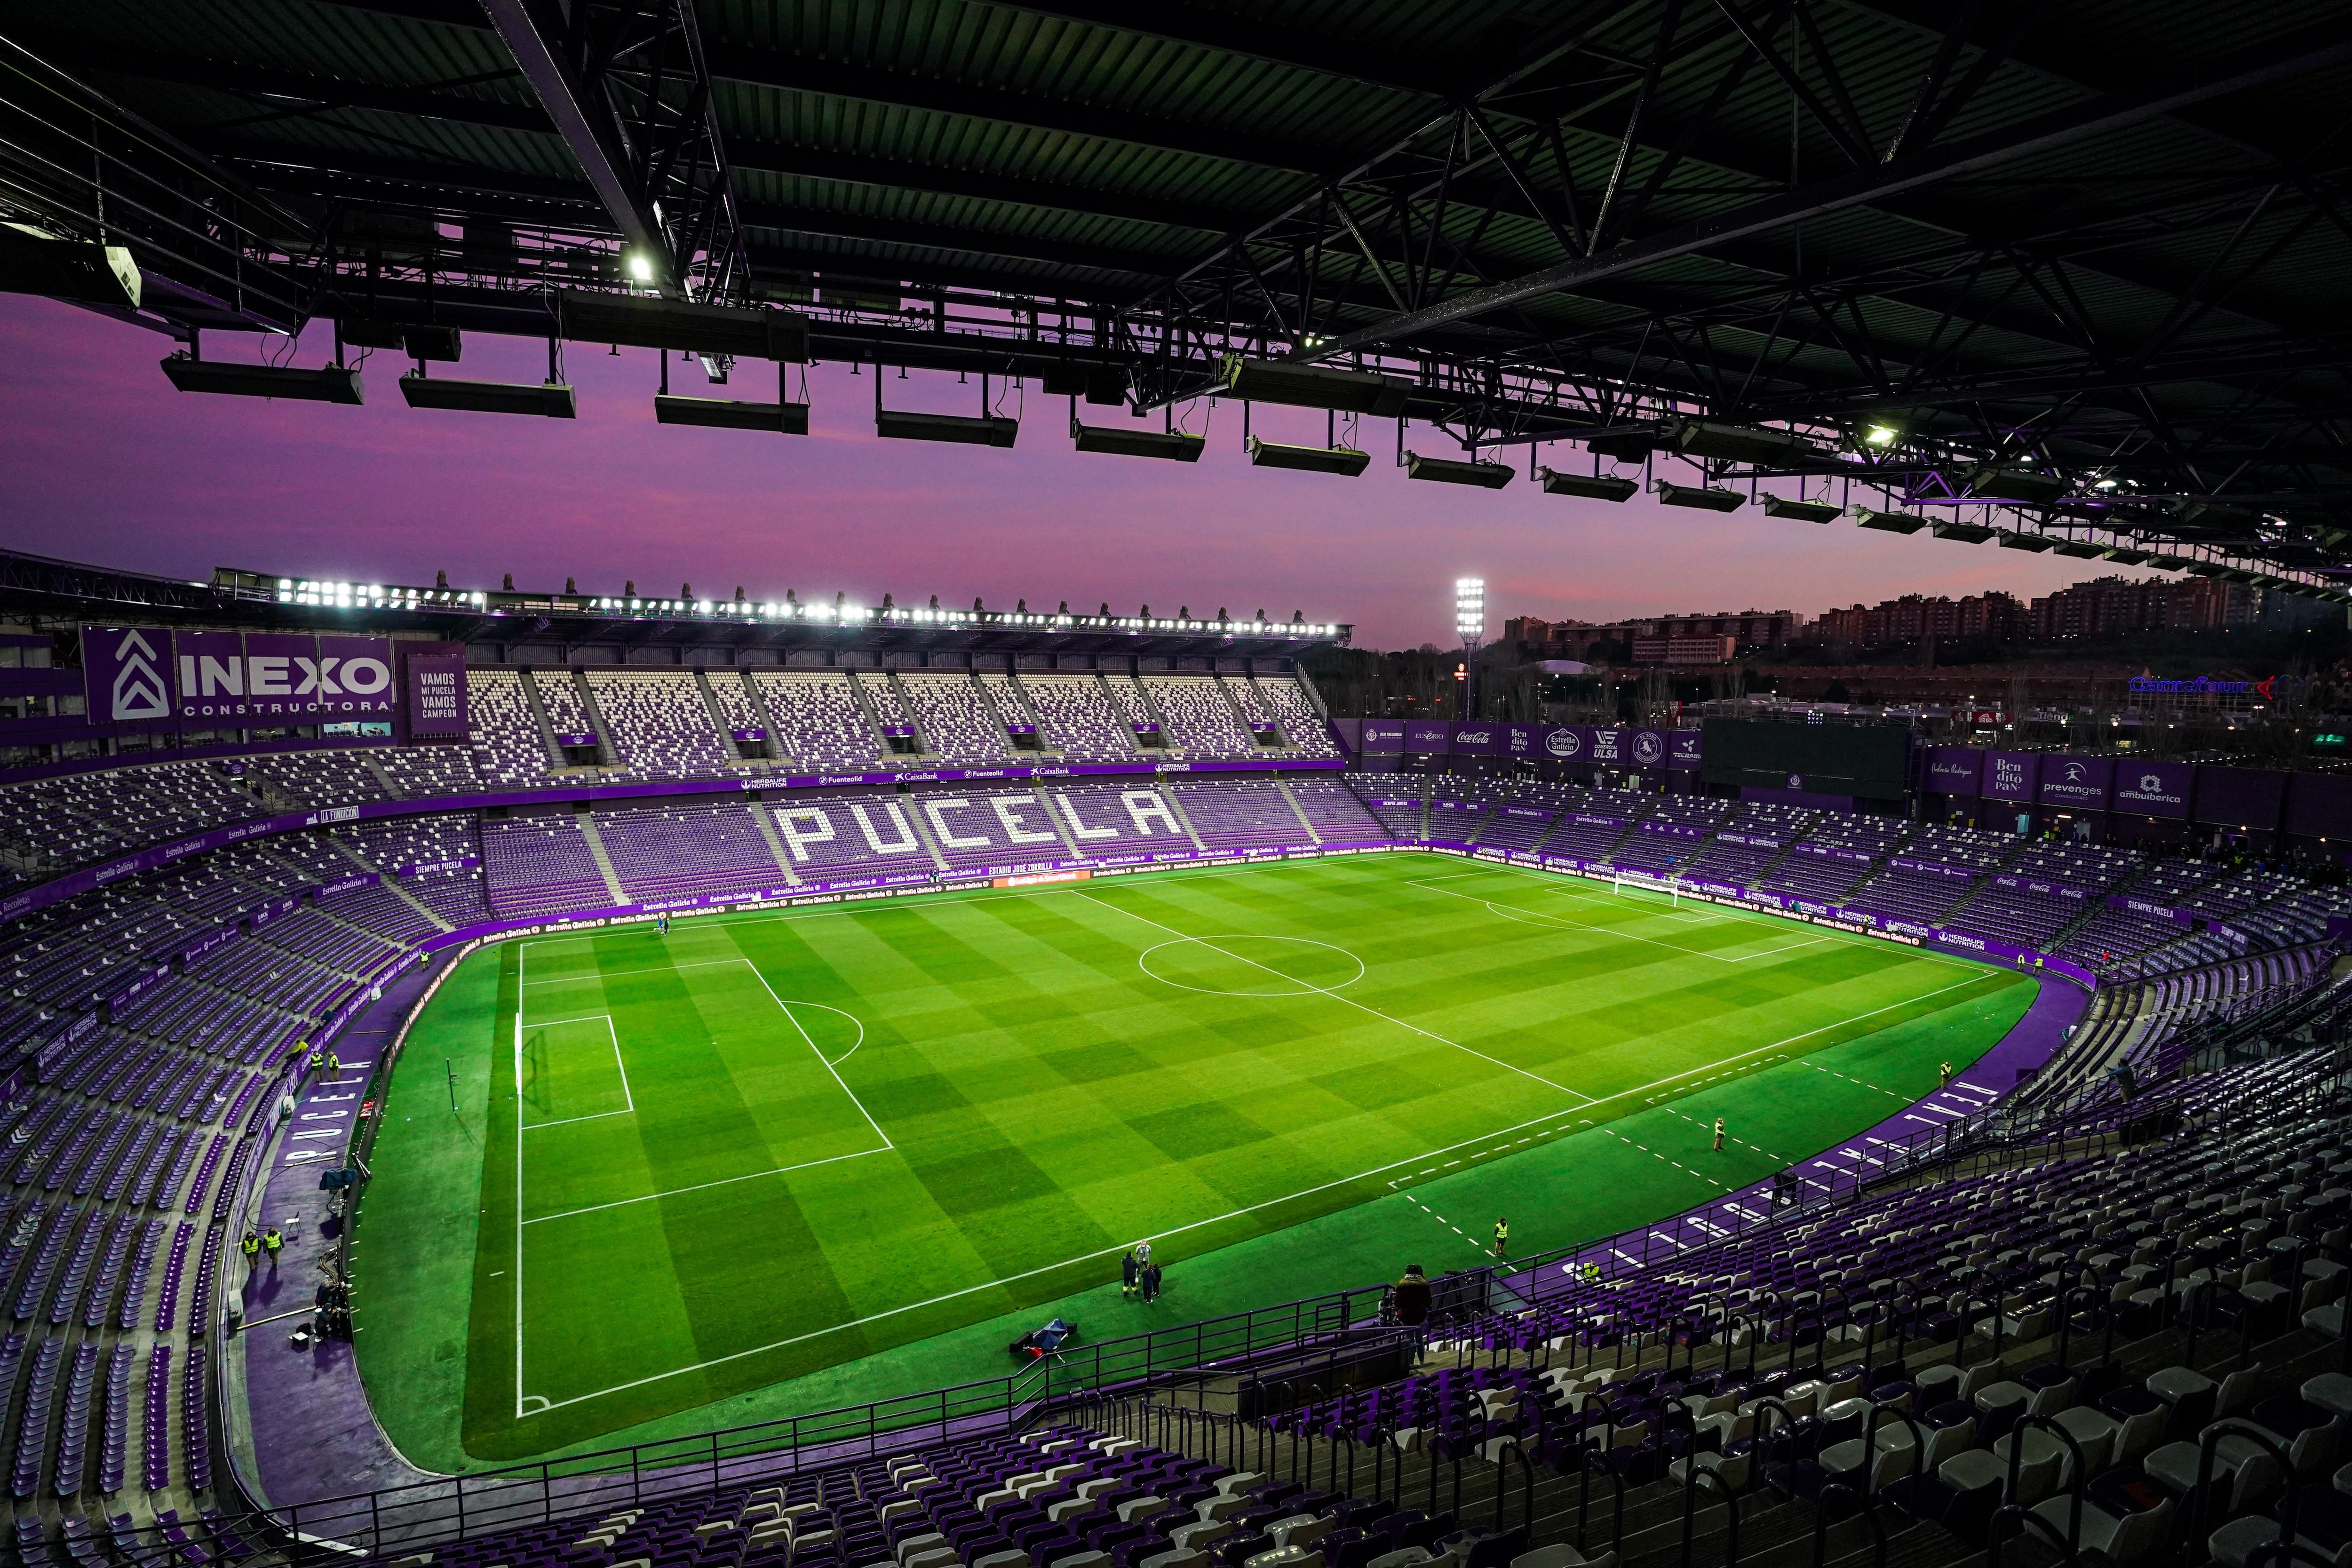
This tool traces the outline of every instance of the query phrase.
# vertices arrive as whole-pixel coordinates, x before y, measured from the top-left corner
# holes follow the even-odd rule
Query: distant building
[[[1631,652],[1634,664],[1684,667],[1730,663],[1738,652],[1738,639],[1730,637],[1634,636],[1631,640]]]
[[[1815,641],[1866,647],[1881,647],[1916,642],[1931,636],[1937,638],[1986,637],[2000,640],[2021,635],[2028,623],[2028,608],[2010,594],[1991,591],[1958,599],[1909,595],[1872,606],[1859,605],[1824,612],[1812,626]]]
[[[2110,577],[2088,580],[2032,602],[2029,632],[2036,642],[2051,642],[2143,632],[2205,630],[2253,625],[2263,616],[2263,595],[2258,589],[2202,577],[2139,580]]]
[[[1518,645],[1530,658],[1584,659],[1599,643],[1622,644],[1633,649],[1636,663],[1721,663],[1742,652],[1780,652],[1797,638],[1803,622],[1794,611],[1742,611],[1645,618],[1601,624],[1574,620],[1549,622],[1524,616],[1504,621],[1503,641]],[[1649,644],[1672,645],[1689,642],[1691,658],[1675,652],[1646,658],[1640,648]],[[1714,651],[1723,642],[1731,646],[1729,654]]]

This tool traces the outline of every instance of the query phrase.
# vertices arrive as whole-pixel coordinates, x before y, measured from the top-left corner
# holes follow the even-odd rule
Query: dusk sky
[[[395,385],[405,361],[380,353],[367,370],[363,408],[177,394],[156,365],[173,345],[162,336],[47,300],[0,295],[0,417],[9,457],[0,544],[40,553],[194,579],[216,565],[357,580],[492,587],[509,572],[521,587],[560,587],[569,574],[584,593],[673,593],[686,581],[702,596],[880,596],[1051,607],[1256,612],[1354,623],[1357,646],[1388,647],[1450,640],[1454,579],[1486,577],[1493,636],[1507,615],[1559,618],[1783,607],[1804,613],[1911,592],[2036,594],[2101,573],[2091,563],[1770,519],[1751,508],[1727,516],[1549,497],[1522,477],[1497,493],[1410,481],[1393,466],[1394,426],[1367,420],[1360,441],[1375,460],[1360,479],[1254,470],[1244,454],[1238,405],[1210,410],[1209,447],[1196,466],[1073,452],[1065,399],[1009,393],[1000,411],[1024,416],[1018,447],[1008,451],[876,439],[870,377],[830,363],[808,372],[812,435],[799,437],[656,426],[651,405],[659,368],[651,350],[565,349],[581,416],[574,421],[409,410]],[[546,372],[542,344],[469,335],[462,364],[436,371],[473,379],[539,382]],[[981,391],[936,374],[885,380],[889,405],[978,414]],[[1253,429],[1271,439],[1322,444],[1320,414],[1258,409]],[[775,368],[740,367],[724,397],[774,397]],[[293,363],[325,363],[331,341],[322,327],[297,344]],[[207,358],[255,359],[256,343],[208,337]],[[676,363],[673,392],[707,395],[698,368]],[[1434,455],[1460,455],[1425,426],[1407,444]],[[1543,459],[1562,468],[1590,467],[1582,449],[1557,447]],[[1089,422],[1127,421],[1124,410],[1081,406]]]

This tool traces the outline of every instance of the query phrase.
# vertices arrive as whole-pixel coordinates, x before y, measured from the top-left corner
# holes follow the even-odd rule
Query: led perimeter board
[[[1798,790],[1872,799],[1900,800],[1906,786],[1911,732],[1905,725],[1833,725],[1765,720],[1707,720],[1704,722],[1702,780],[1708,784]]]

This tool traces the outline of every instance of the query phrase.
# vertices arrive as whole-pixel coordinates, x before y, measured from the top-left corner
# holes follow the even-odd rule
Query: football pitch
[[[502,942],[467,958],[419,1019],[394,1078],[352,1254],[361,1363],[379,1419],[413,1460],[436,1469],[698,1429],[1003,1373],[1005,1339],[1058,1310],[1098,1339],[1392,1276],[1405,1260],[1450,1268],[1476,1263],[1497,1212],[1511,1215],[1515,1253],[1565,1245],[1686,1207],[1870,1125],[1936,1086],[1937,1062],[1971,1063],[2022,1014],[2036,983],[2010,971],[1797,923],[1453,858],[1411,853],[1124,877],[1063,885],[717,917]],[[1145,1237],[1169,1268],[1170,1294],[1153,1309],[1118,1301],[1118,1254]],[[1729,1118],[1732,1147],[1706,1148],[1713,1116]]]

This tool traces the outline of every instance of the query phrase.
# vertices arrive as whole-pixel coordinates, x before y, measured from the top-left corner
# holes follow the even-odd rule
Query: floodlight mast
[[[1482,641],[1485,610],[1485,585],[1482,578],[1463,577],[1455,583],[1456,629],[1464,646],[1464,656],[1459,676],[1460,683],[1459,717],[1466,721],[1477,718],[1475,665],[1475,655]]]

